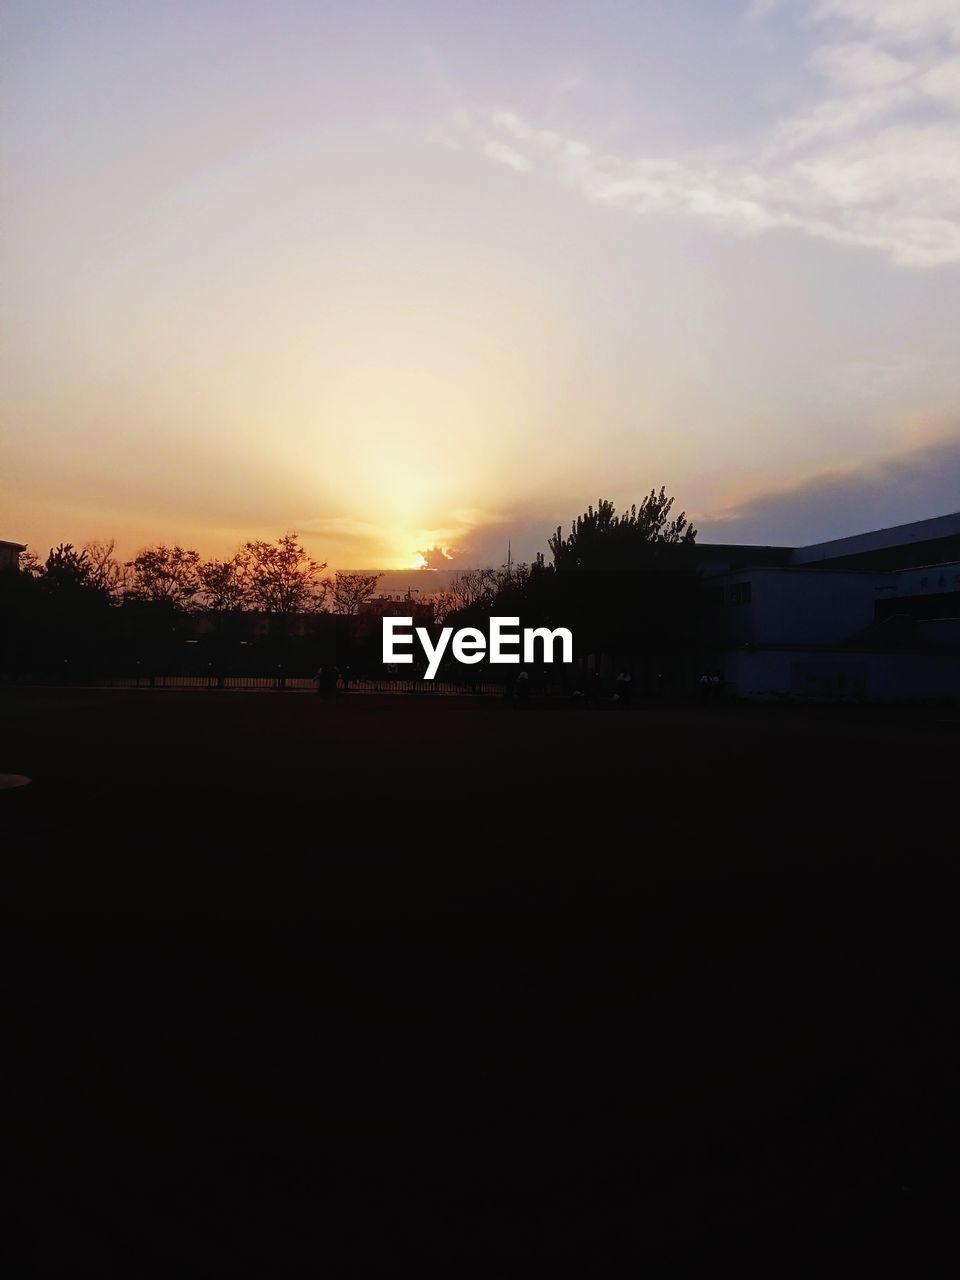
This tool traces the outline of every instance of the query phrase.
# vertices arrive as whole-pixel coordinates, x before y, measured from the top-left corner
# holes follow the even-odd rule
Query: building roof
[[[870,555],[876,552],[892,550],[949,539],[960,538],[960,511],[950,514],[828,541],[794,549],[790,562],[796,565]]]
[[[769,566],[829,570],[886,571],[947,563],[960,558],[960,511],[932,518],[799,547],[762,546],[738,544],[697,544],[697,560],[715,570],[735,572]]]
[[[783,546],[776,546],[741,544],[695,543],[696,559],[702,564],[734,570],[745,567],[768,566],[781,566],[789,564],[794,548]]]

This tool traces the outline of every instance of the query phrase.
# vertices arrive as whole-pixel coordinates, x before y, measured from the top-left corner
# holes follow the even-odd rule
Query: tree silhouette
[[[353,616],[358,613],[362,605],[372,598],[381,576],[377,574],[368,575],[338,571],[333,578],[326,581],[332,612],[339,615]]]
[[[618,516],[612,501],[599,499],[596,510],[591,506],[573,522],[569,536],[564,538],[560,526],[548,542],[557,570],[581,569],[638,569],[651,566],[664,548],[693,547],[697,530],[688,522],[684,512],[672,520],[668,517],[675,501],[662,486],[659,493],[653,488],[640,504]]]
[[[454,593],[448,589],[443,589],[428,597],[426,601],[432,611],[432,619],[435,625],[442,626],[450,616],[456,612],[459,607]]]
[[[473,569],[461,571],[451,581],[448,590],[454,601],[454,612],[483,606],[492,602],[497,592],[499,576],[495,569]]]
[[[574,521],[567,538],[559,528],[549,542],[555,572],[554,595],[558,614],[569,621],[582,651],[610,655],[633,664],[651,680],[693,640],[698,615],[699,589],[694,551],[696,531],[683,514],[671,519],[674,499],[661,490],[652,489],[641,503],[618,515],[612,502],[602,499]]]
[[[171,548],[161,545],[142,550],[126,567],[131,571],[129,595],[136,599],[155,604],[164,604],[183,610],[192,602],[200,587],[199,572],[200,557],[195,550],[175,546]]]
[[[228,560],[209,559],[201,562],[197,569],[199,598],[206,609],[218,615],[233,613],[242,610],[250,599],[250,555],[241,550]]]
[[[87,542],[83,549],[90,566],[89,582],[104,593],[113,601],[119,600],[127,584],[127,567],[114,556],[115,540],[111,538],[106,540],[95,540]]]
[[[251,606],[268,614],[285,616],[308,611],[318,611],[322,606],[328,588],[319,578],[327,564],[314,561],[302,546],[295,531],[284,535],[274,543],[259,540],[245,542],[242,551],[248,558],[246,574]]]
[[[42,565],[34,555],[21,556],[21,572],[5,576],[0,604],[0,666],[17,664],[21,669],[44,673],[46,679],[74,679],[93,667],[96,653],[109,633],[112,613],[109,592],[98,584],[94,567],[86,550],[80,550],[70,543],[62,543],[51,549]]]
[[[91,586],[92,566],[86,551],[76,549],[71,543],[61,544],[51,549],[42,570],[42,577],[49,588],[71,590]]]

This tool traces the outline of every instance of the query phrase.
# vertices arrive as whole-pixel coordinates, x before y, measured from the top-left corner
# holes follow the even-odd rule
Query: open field
[[[931,1239],[953,1213],[957,1134],[955,794],[960,714],[949,710],[637,707],[625,711],[448,699],[422,700],[134,691],[26,690],[0,695],[0,770],[31,775],[31,786],[1,794],[3,894],[10,952],[5,971],[16,1106],[24,1125],[16,1178],[32,1272],[68,1275],[117,1268],[128,1274],[302,1274],[413,1256],[455,1260],[452,1274],[509,1260],[581,1260],[589,1269],[626,1251],[639,1259],[750,1240],[791,1256],[838,1233],[852,1247],[880,1251]]]

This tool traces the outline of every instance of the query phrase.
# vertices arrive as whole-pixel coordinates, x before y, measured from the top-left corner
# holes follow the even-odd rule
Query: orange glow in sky
[[[950,77],[960,37],[941,6],[926,6],[924,22],[874,20],[871,6],[710,4],[626,6],[603,0],[554,12],[538,0],[502,5],[294,4],[31,4],[6,4],[0,111],[3,179],[0,536],[34,546],[115,536],[124,554],[159,540],[227,554],[243,539],[299,530],[313,555],[334,567],[412,567],[438,548],[456,565],[532,557],[553,530],[602,495],[627,505],[661,482],[705,529],[733,536],[742,511],[765,493],[816,487],[818,476],[855,472],[847,499],[834,505],[838,534],[864,527],[857,487],[912,449],[912,484],[888,484],[889,522],[935,514],[951,501],[944,467],[923,460],[960,431],[960,102]],[[744,528],[746,539],[783,540],[775,503]],[[799,527],[824,537],[823,512],[814,504]]]

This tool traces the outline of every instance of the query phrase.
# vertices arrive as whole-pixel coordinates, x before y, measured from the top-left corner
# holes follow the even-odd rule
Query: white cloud
[[[960,110],[960,58],[954,58],[936,64],[923,74],[920,80],[920,88],[924,94]]]
[[[531,167],[531,163],[526,157],[502,141],[487,139],[483,145],[484,152],[490,159],[518,171],[528,171]]]
[[[810,60],[810,65],[817,71],[844,88],[864,89],[868,90],[877,89],[902,81],[915,71],[915,64],[889,53],[872,42],[847,42],[825,45],[816,50]]]
[[[817,0],[813,9],[814,22],[840,20],[856,28],[872,32],[879,38],[895,42],[916,43],[948,40],[960,45],[960,6],[956,0]]]
[[[592,203],[638,214],[695,218],[723,230],[749,235],[779,228],[883,253],[900,266],[929,267],[960,262],[960,61],[952,46],[960,43],[960,0],[818,0],[805,10],[816,28],[829,22],[836,37],[816,48],[807,65],[819,90],[804,109],[774,123],[757,145],[728,147],[721,161],[696,156],[632,157],[598,151],[587,142],[541,127],[513,110],[499,110],[478,121],[461,115],[456,127],[474,138],[487,156],[520,172],[538,166]]]

